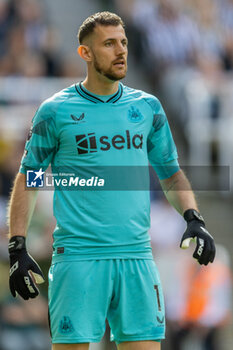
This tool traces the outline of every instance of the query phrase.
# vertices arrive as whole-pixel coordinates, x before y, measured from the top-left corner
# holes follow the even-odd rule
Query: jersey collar
[[[94,103],[116,103],[121,97],[123,93],[123,84],[121,83],[119,83],[119,87],[117,92],[106,101],[104,101],[90,92],[87,92],[85,88],[85,91],[82,86],[81,81],[80,83],[75,85],[75,88],[78,94],[82,97]]]

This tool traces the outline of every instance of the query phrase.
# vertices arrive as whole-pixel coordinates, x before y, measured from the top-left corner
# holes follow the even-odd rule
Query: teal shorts
[[[99,342],[104,335],[107,318],[111,329],[111,340],[117,342],[151,340],[159,341],[165,337],[165,325],[164,302],[160,280],[156,265],[153,260],[135,259],[114,259],[112,260],[94,260],[59,262],[52,265],[49,272],[49,310],[51,335],[53,343],[80,343]]]

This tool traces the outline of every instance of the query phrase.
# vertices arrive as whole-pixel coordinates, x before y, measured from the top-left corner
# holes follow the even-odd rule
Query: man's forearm
[[[25,300],[36,297],[39,293],[36,283],[43,283],[44,279],[43,274],[39,266],[35,261],[28,253],[26,247],[25,238],[27,230],[34,207],[37,193],[35,190],[31,191],[25,189],[25,175],[20,173],[16,177],[10,200],[8,212],[9,228],[9,242],[8,247],[10,262],[10,273],[9,284],[12,295],[14,298],[18,294]]]
[[[169,178],[164,180],[160,180],[160,183],[166,197],[170,204],[182,215],[186,210],[191,208],[198,210],[196,200],[190,184],[188,180],[182,170],[180,170]]]
[[[27,229],[30,222],[31,217],[34,210],[37,194],[38,192],[35,190],[30,191],[25,189],[25,174],[18,173],[16,177],[10,199],[8,211],[9,236],[9,237],[16,236],[26,236]]]

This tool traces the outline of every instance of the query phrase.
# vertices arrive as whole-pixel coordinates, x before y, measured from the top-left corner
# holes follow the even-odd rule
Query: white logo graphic
[[[26,182],[27,187],[43,187],[44,185],[44,176],[43,176],[45,172],[40,169],[39,171],[31,170],[27,170],[27,184]]]
[[[18,268],[19,265],[17,260],[16,262],[10,269],[10,277]]]
[[[25,276],[24,279],[25,282],[28,288],[31,293],[35,293],[35,291],[33,287],[31,286],[29,277]]]
[[[199,243],[200,245],[197,252],[198,255],[201,256],[203,251],[204,245],[204,240],[200,238],[199,239]]]

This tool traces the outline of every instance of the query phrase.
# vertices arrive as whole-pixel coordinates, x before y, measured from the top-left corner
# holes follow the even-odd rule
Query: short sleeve
[[[46,100],[39,108],[36,113],[32,121],[32,125],[28,135],[27,141],[26,141],[24,154],[21,161],[20,172],[25,174],[27,169],[32,169],[34,170],[42,168],[45,171],[49,165],[57,149],[57,138],[55,120],[55,113],[52,108],[51,103]]]
[[[150,105],[152,109],[153,115],[153,123],[147,141],[148,160],[155,170],[160,180],[167,178],[171,176],[179,170],[178,156],[177,151],[172,135],[166,115],[161,104],[157,98],[151,99],[146,100]]]

